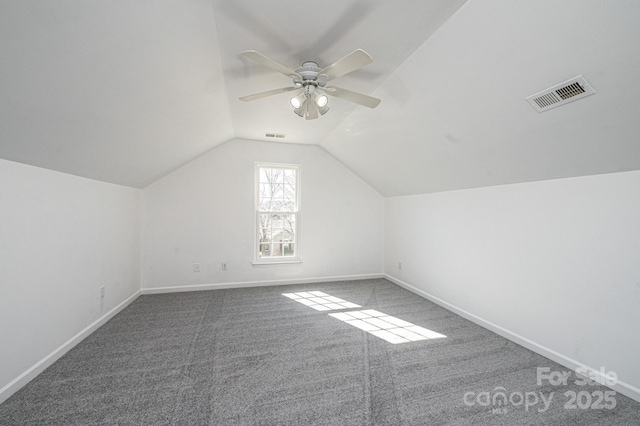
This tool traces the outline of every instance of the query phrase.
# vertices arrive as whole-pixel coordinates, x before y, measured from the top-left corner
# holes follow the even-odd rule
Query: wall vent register
[[[527,102],[538,112],[543,112],[556,107],[561,106],[573,101],[578,100],[590,95],[595,94],[595,92],[589,83],[581,75],[530,96],[526,98]]]

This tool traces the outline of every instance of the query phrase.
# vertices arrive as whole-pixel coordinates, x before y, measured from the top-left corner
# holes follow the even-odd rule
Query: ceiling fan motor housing
[[[302,66],[296,70],[296,73],[302,77],[304,81],[314,81],[318,78],[318,74],[321,70],[316,62],[311,61],[307,61],[302,64]]]

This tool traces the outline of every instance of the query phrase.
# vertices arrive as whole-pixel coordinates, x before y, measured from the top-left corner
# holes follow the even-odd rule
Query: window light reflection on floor
[[[307,292],[285,293],[282,295],[305,305],[319,311],[324,311],[344,309],[360,308],[361,306],[327,294],[319,291],[311,291]]]
[[[329,315],[344,322],[394,344],[416,341],[440,338],[445,338],[445,335],[438,333],[386,314],[371,309],[367,310],[336,313],[330,313]]]
[[[444,335],[372,309],[365,310],[329,313],[330,316],[369,333],[390,343],[394,344],[441,338],[446,338]],[[319,291],[311,291],[307,292],[286,293],[282,295],[319,311],[326,311],[344,309],[360,308],[362,306],[329,295]]]

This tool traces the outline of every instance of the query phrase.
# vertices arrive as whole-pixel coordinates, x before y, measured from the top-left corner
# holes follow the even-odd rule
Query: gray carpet
[[[0,406],[0,425],[64,424],[297,425],[640,425],[640,404],[617,393],[613,398],[616,406],[610,410],[582,397],[581,407],[565,408],[571,402],[565,392],[596,394],[610,389],[595,385],[577,386],[573,374],[566,386],[536,385],[536,367],[549,367],[551,371],[568,371],[557,364],[496,335],[385,280],[370,280],[142,296]],[[281,294],[307,291],[320,291],[445,335],[447,337],[393,344],[328,315],[332,312],[347,312],[358,310],[318,311]],[[552,400],[545,412],[543,402],[524,408],[518,392],[533,400],[533,393]],[[502,405],[485,399],[497,393],[502,386],[513,401]]]

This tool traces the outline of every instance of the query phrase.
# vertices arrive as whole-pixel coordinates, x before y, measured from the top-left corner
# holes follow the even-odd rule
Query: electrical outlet
[[[105,296],[105,288],[103,285],[100,289],[100,294],[101,298],[104,298]]]
[[[221,269],[223,270],[227,270],[227,264],[228,263],[224,262],[222,263],[221,264]]]
[[[202,266],[198,263],[194,263],[193,266],[193,271],[195,272],[199,272],[201,271],[200,267]]]
[[[402,268],[402,262],[398,262],[398,269],[401,270]]]

